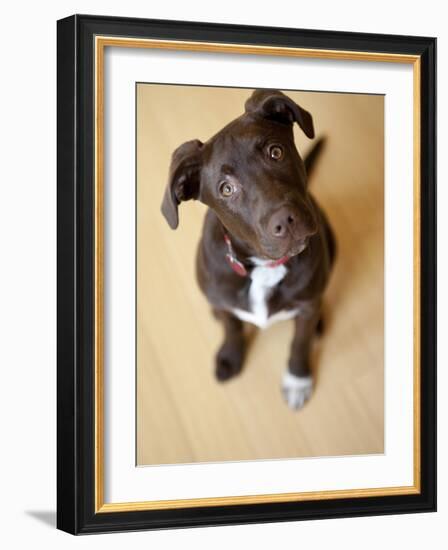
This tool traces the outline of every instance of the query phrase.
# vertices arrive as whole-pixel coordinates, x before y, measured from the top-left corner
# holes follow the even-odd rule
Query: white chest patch
[[[275,287],[285,276],[288,270],[283,264],[275,267],[270,267],[265,264],[270,262],[256,258],[251,258],[251,260],[256,266],[252,271],[250,275],[251,281],[249,292],[249,301],[250,311],[248,311],[237,308],[232,309],[233,314],[242,321],[249,322],[261,328],[265,328],[278,321],[290,319],[297,315],[299,309],[287,310],[278,312],[271,316],[268,316],[268,301]]]

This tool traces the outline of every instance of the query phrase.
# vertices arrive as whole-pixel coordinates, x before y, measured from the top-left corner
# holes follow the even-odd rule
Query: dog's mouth
[[[309,237],[304,237],[306,238],[301,239],[295,243],[293,245],[288,252],[287,256],[292,257],[300,254],[307,248],[309,241]]]
[[[308,246],[309,242],[309,238],[305,237],[294,242],[284,251],[270,250],[265,250],[263,255],[264,259],[271,260],[277,262],[287,261],[289,259],[300,254],[305,251]]]

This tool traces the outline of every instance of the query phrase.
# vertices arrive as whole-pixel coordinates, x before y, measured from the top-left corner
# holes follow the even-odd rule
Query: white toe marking
[[[292,374],[288,371],[286,371],[283,376],[282,385],[282,393],[289,407],[295,410],[302,408],[311,395],[313,388],[313,381],[311,376],[303,377],[299,377]]]

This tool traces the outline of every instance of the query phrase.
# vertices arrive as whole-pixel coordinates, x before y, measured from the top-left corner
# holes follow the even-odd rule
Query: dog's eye
[[[282,147],[279,145],[271,145],[268,150],[269,156],[271,159],[277,161],[282,159],[284,155],[284,151]]]
[[[229,197],[233,194],[235,190],[234,186],[230,182],[226,181],[224,181],[220,184],[219,189],[219,191],[221,195],[225,197]]]

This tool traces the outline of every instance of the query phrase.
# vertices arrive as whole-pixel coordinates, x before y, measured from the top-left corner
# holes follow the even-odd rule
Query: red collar
[[[228,251],[226,255],[226,259],[233,271],[240,276],[244,277],[248,277],[248,272],[246,268],[242,262],[238,260],[237,256],[234,252],[232,244],[230,238],[227,233],[224,233],[224,240],[227,246]],[[290,259],[288,255],[286,255],[279,259],[271,261],[265,264],[264,267],[268,267],[273,268],[286,263]]]

